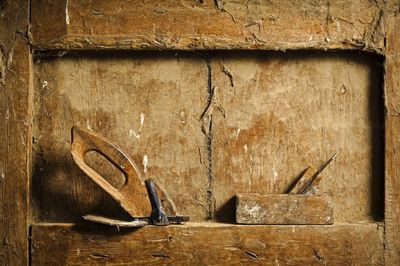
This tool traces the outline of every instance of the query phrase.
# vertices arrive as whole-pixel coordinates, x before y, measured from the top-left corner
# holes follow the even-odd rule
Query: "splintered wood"
[[[290,225],[321,224],[333,224],[333,200],[331,196],[326,194],[318,195],[283,194],[268,194],[264,195],[255,193],[236,194],[236,221],[240,224],[286,224]]]

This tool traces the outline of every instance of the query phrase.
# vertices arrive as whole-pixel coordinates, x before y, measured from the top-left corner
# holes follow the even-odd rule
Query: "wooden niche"
[[[59,57],[43,57],[35,63],[33,182],[33,258],[36,265],[51,262],[49,247],[62,254],[66,263],[125,262],[133,258],[108,249],[122,247],[138,251],[138,263],[163,262],[201,262],[208,264],[218,252],[226,253],[232,262],[271,261],[271,254],[285,255],[274,259],[280,263],[299,263],[326,262],[344,264],[356,260],[380,264],[383,260],[383,228],[379,225],[383,218],[383,161],[384,125],[381,70],[382,58],[369,53],[300,51],[284,52],[248,52],[105,52],[101,53],[85,52],[72,53]],[[193,224],[117,232],[112,229],[82,224],[81,216],[90,212],[124,218],[122,210],[75,166],[69,154],[70,130],[73,124],[94,130],[113,140],[133,158],[146,176],[154,178],[166,191],[175,204],[179,213],[189,215]],[[319,167],[336,152],[337,158],[324,172],[318,192],[332,194],[334,225],[262,226],[235,225],[235,195],[239,193],[284,194],[310,163]],[[89,155],[88,161],[115,186],[121,185],[121,178],[115,169],[99,157]],[[222,244],[211,242],[219,251],[210,257],[202,256],[205,246],[217,234]],[[89,239],[105,245],[100,248],[90,247],[88,252],[79,252]],[[286,241],[293,241],[293,248],[299,251],[301,243],[307,243],[303,255],[283,246]],[[371,245],[367,247],[356,236],[360,232]],[[76,226],[53,225],[72,222],[82,225]],[[160,236],[165,239],[149,247],[146,243],[157,242]],[[199,255],[188,256],[189,249]],[[355,234],[353,239],[347,239],[347,234]]]

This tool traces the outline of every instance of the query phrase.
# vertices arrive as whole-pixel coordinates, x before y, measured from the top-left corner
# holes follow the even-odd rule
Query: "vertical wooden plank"
[[[400,261],[400,193],[400,109],[400,40],[400,16],[398,15],[391,18],[388,24],[387,41],[387,49],[385,65],[385,100],[386,112],[385,141],[386,139],[385,152],[385,263],[388,265],[399,265]]]
[[[202,221],[208,216],[207,204],[208,172],[207,141],[201,130],[201,122],[199,118],[206,107],[208,94],[207,87],[207,69],[205,61],[199,57],[178,53],[110,53],[102,55],[82,54],[54,59],[44,60],[35,66],[34,165],[33,169],[34,207],[36,221],[61,222],[81,221],[81,216],[90,213],[101,213],[114,217],[121,212],[114,200],[110,198],[98,187],[73,163],[70,153],[71,126],[75,125],[91,129],[105,136],[131,156],[145,176],[153,178],[163,187],[176,206],[178,212],[190,216],[191,221]],[[111,165],[103,161],[94,167],[103,177],[108,178],[110,173],[96,167],[102,164]],[[115,186],[122,185],[119,178],[113,178]]]
[[[31,81],[30,64],[31,60],[28,43],[29,1],[25,0],[17,1],[1,1],[0,12],[0,265],[26,265],[28,261],[28,237],[27,224],[28,202],[28,185],[30,162],[31,136]]]
[[[225,215],[229,213],[234,214],[232,198],[236,193],[285,193],[291,185],[310,163],[318,167],[327,161],[336,152],[339,156],[324,172],[325,177],[320,184],[321,192],[332,192],[334,198],[335,222],[362,222],[382,219],[383,209],[383,112],[378,63],[379,59],[371,55],[359,55],[351,53],[312,53],[308,52],[266,53],[256,53],[224,55],[212,61],[212,81],[218,92],[223,112],[216,108],[213,114],[212,137],[213,190],[216,200],[217,214]]]

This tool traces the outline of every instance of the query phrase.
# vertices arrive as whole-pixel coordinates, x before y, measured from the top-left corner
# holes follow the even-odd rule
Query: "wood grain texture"
[[[118,232],[114,229],[90,226],[47,225],[34,225],[32,231],[33,236],[32,251],[32,265],[98,265],[102,264],[115,265],[171,265],[277,265],[383,265],[383,228],[374,224],[356,225],[321,226],[244,226],[202,223],[179,226],[157,227],[149,226],[136,230],[125,230]]]
[[[400,202],[400,148],[400,79],[399,75],[400,71],[400,18],[399,14],[400,8],[400,4],[397,12],[390,20],[388,29],[387,52],[385,62],[385,106],[386,110],[385,117],[385,185],[385,263],[388,265],[400,265]]]
[[[314,166],[310,165],[309,165],[305,171],[301,174],[300,178],[296,182],[293,188],[290,189],[289,194],[300,194],[311,184],[308,184],[313,177],[318,173],[318,171]]]
[[[36,50],[61,49],[267,49],[278,50],[311,48],[318,49],[351,49],[368,50],[383,53],[385,25],[382,21],[386,13],[386,6],[384,2],[376,1],[345,1],[341,0],[321,1],[306,0],[290,1],[267,0],[259,1],[192,0],[180,1],[127,1],[120,0],[111,2],[106,0],[96,1],[64,0],[55,2],[48,0],[32,0],[32,24],[33,46]]]
[[[145,178],[151,177],[160,185],[175,204],[179,213],[190,216],[192,221],[205,220],[209,213],[207,199],[209,160],[207,154],[206,136],[202,133],[200,115],[206,107],[208,95],[207,82],[207,68],[204,60],[195,56],[175,54],[148,54],[130,53],[114,54],[66,56],[55,59],[48,59],[36,64],[35,86],[34,169],[34,208],[37,221],[55,221],[64,222],[81,220],[80,215],[94,213],[117,218],[121,210],[114,200],[101,191],[74,163],[70,155],[70,130],[73,125],[90,128],[111,140],[128,154],[139,167]],[[114,167],[104,160],[103,168],[93,168],[104,177],[112,179],[116,183],[121,182],[119,178],[107,176],[114,171],[102,171],[107,167]]]
[[[321,193],[331,192],[334,198],[335,222],[353,222],[370,221],[382,219],[383,203],[383,104],[378,60],[372,57],[347,53],[261,53],[250,54],[226,54],[212,60],[212,85],[218,87],[220,102],[224,112],[214,111],[212,125],[212,172],[213,192],[216,202],[216,215],[225,219],[229,213],[234,214],[233,197],[236,193],[251,193],[276,194],[285,193],[310,163],[319,168],[335,153],[339,154],[336,159],[324,172],[325,177],[319,185]]]
[[[333,200],[331,196],[327,194],[313,195],[291,194],[269,194],[247,193],[240,193],[236,195],[236,222],[240,224],[273,224],[277,225],[281,224],[286,225],[298,225],[317,224],[321,225],[326,224],[333,224]]]
[[[0,265],[27,265],[28,261],[28,210],[29,192],[28,188],[29,182],[31,155],[32,97],[30,53],[28,44],[27,33],[29,18],[29,1],[22,0],[18,1],[1,1],[0,10],[0,152]]]

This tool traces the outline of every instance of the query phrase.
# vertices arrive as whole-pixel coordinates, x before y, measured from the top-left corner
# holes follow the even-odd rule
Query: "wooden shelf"
[[[135,229],[120,229],[90,224],[32,224],[32,265],[77,264],[98,264],[102,263],[129,264],[168,264],[168,263],[189,265],[232,264],[248,264],[253,263],[266,264],[271,263],[282,264],[309,265],[314,264],[349,265],[355,262],[359,264],[383,264],[383,226],[377,223],[320,225],[316,226],[262,225],[237,225],[236,224],[206,223],[188,223],[184,225],[176,225],[164,227],[151,226]],[[57,254],[56,258],[51,254]]]

